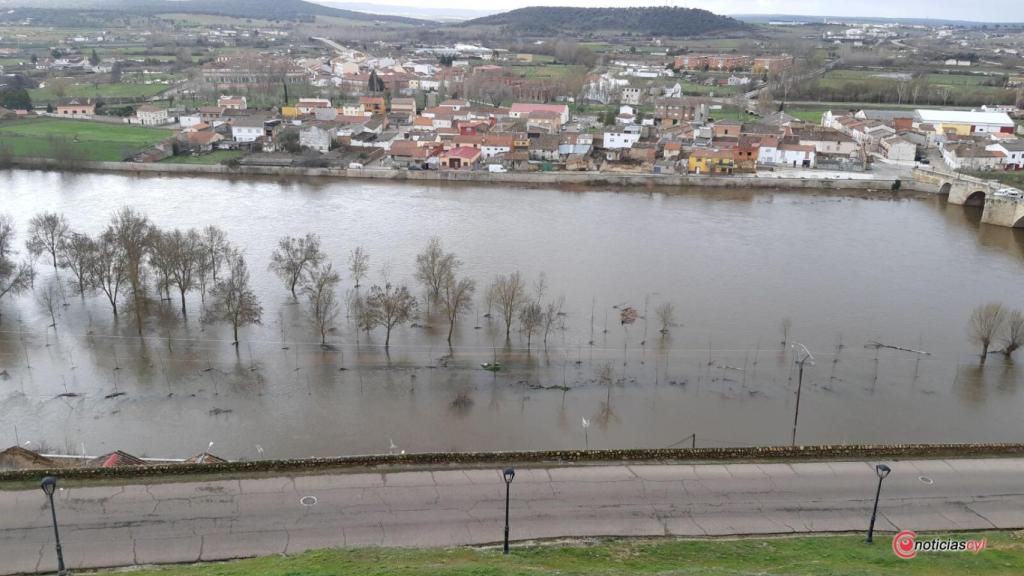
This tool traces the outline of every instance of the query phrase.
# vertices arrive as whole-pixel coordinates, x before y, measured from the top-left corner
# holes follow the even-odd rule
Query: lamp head
[[[891,471],[890,467],[884,464],[878,464],[875,468],[876,473],[880,479],[883,479],[889,475]]]
[[[57,484],[57,479],[52,476],[47,476],[42,479],[40,484],[41,488],[47,496],[52,496],[56,490]]]
[[[510,484],[514,478],[515,474],[515,470],[511,467],[504,469],[503,474],[504,480],[506,484]]]

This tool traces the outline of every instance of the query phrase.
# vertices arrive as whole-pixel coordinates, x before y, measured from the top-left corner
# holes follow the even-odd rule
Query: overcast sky
[[[866,16],[900,18],[928,18],[999,22],[1024,22],[1024,0],[857,0],[842,2],[831,0],[718,0],[712,1],[690,0],[654,1],[620,0],[600,0],[596,2],[582,0],[491,0],[484,2],[477,0],[445,0],[441,5],[448,8],[487,10],[505,10],[527,6],[549,5],[562,6],[632,6],[671,5],[705,9],[720,14],[781,14],[856,16]],[[408,0],[353,0],[376,4],[415,5],[419,3]]]

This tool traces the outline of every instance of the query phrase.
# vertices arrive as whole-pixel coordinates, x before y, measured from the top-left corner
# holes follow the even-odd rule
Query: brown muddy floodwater
[[[388,452],[391,445],[408,452],[584,448],[583,418],[588,418],[591,448],[668,447],[695,433],[698,446],[786,444],[790,439],[797,383],[793,352],[780,345],[783,318],[791,319],[790,341],[805,344],[816,356],[805,372],[798,439],[803,443],[1024,441],[1024,372],[996,355],[982,368],[965,330],[972,307],[991,300],[1024,307],[1024,239],[1019,231],[979,225],[980,213],[933,198],[899,200],[791,192],[686,191],[676,194],[336,181],[285,181],[4,171],[0,173],[0,212],[13,215],[22,243],[29,218],[43,210],[65,212],[74,229],[97,234],[119,206],[134,205],[163,228],[219,225],[246,254],[264,310],[263,326],[244,329],[237,354],[225,325],[200,323],[201,299],[193,295],[185,322],[173,302],[155,306],[140,340],[127,318],[116,324],[102,296],[68,296],[55,330],[34,295],[0,301],[0,446],[19,442],[52,451],[99,454],[116,449],[150,457],[188,457],[214,443],[213,452],[231,458],[324,456]],[[304,309],[265,268],[277,237],[317,232],[338,269],[356,244],[370,251],[373,282],[387,263],[395,280],[412,282],[414,257],[437,234],[482,288],[495,274],[520,270],[532,281],[544,271],[551,295],[566,296],[565,326],[527,354],[524,339],[514,332],[508,347],[478,296],[479,310],[464,319],[449,352],[442,318],[425,318],[394,333],[389,358],[382,349],[383,333],[355,337],[353,322],[343,316],[325,351]],[[662,338],[652,310],[667,299],[675,303],[679,325]],[[623,330],[616,306],[647,307],[649,317]],[[873,341],[927,351],[929,356],[865,346]],[[479,367],[496,356],[509,368],[495,375]],[[53,270],[41,260],[37,287],[54,281]]]

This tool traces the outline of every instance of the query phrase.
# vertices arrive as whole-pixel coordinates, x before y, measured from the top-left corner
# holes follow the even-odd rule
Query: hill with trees
[[[491,26],[500,27],[502,33],[509,35],[552,36],[567,34],[611,32],[629,33],[653,36],[678,37],[694,36],[716,32],[743,30],[747,26],[737,20],[700,9],[668,7],[617,8],[529,7],[466,21],[462,26]]]

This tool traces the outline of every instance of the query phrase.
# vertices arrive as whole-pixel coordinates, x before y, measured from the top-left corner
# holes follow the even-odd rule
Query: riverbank
[[[54,170],[72,170],[165,176],[180,176],[184,175],[237,177],[244,176],[307,178],[340,178],[421,182],[444,182],[506,184],[533,186],[569,186],[667,188],[690,187],[744,189],[831,190],[879,191],[890,192],[895,177],[867,177],[859,172],[842,175],[837,173],[805,171],[794,177],[786,174],[717,176],[674,174],[652,174],[617,172],[513,172],[495,173],[479,171],[418,171],[363,168],[310,168],[275,166],[220,165],[79,161],[69,165],[47,158],[15,158],[10,161],[11,168]],[[901,189],[918,190],[914,181],[908,178],[901,182]],[[922,187],[919,191],[934,192],[930,187]]]
[[[108,468],[72,467],[73,457],[64,462],[70,466],[46,470],[23,470],[0,472],[0,490],[24,488],[46,474],[58,475],[65,480],[82,481],[89,484],[130,481],[143,482],[164,482],[178,479],[259,477],[274,474],[291,474],[358,473],[373,470],[407,471],[412,470],[426,471],[459,468],[496,468],[512,463],[528,467],[603,465],[611,463],[674,463],[796,462],[841,460],[867,460],[925,458],[991,458],[1024,456],[1024,444],[1006,443],[1002,444],[940,444],[773,446],[757,447],[602,450],[558,450],[502,452],[457,452],[365,455],[330,458],[273,459],[202,464],[152,462],[148,465]]]
[[[515,546],[507,557],[497,548],[445,548],[421,550],[366,548],[351,550],[322,550],[291,556],[275,556],[208,565],[190,565],[132,570],[132,576],[281,576],[297,574],[308,576],[386,574],[397,576],[415,576],[440,573],[454,575],[485,574],[496,576],[550,573],[565,575],[702,574],[783,574],[820,575],[860,574],[913,575],[968,573],[980,575],[1013,575],[1024,561],[1024,540],[1018,532],[986,532],[963,534],[919,534],[918,539],[986,540],[986,549],[978,554],[966,553],[920,554],[910,563],[892,554],[889,535],[878,535],[876,546],[865,545],[862,535],[691,540],[644,539],[626,540],[588,540]]]

